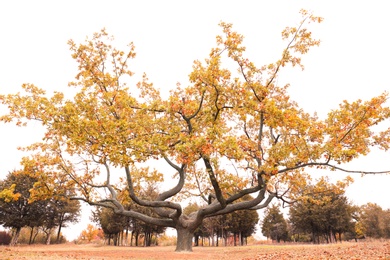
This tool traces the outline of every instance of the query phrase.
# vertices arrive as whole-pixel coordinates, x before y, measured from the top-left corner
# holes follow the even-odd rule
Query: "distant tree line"
[[[259,216],[257,212],[252,210],[243,210],[223,215],[206,218],[198,228],[194,231],[194,245],[197,246],[206,244],[211,246],[228,245],[243,245],[247,244],[247,238],[254,234],[256,230],[256,227],[259,221]],[[184,214],[191,215],[191,213],[195,212],[201,208],[201,206],[195,203],[190,203],[184,210]],[[248,199],[246,196],[244,199]]]
[[[336,185],[330,184],[327,179],[322,179],[315,184],[308,184],[305,190],[289,207],[288,218],[284,217],[279,205],[274,205],[266,209],[264,217],[261,222],[261,229],[264,236],[277,242],[285,241],[323,243],[332,243],[344,240],[354,240],[366,238],[390,238],[390,209],[385,210],[375,203],[369,203],[362,206],[353,205],[345,195],[344,186],[340,184]],[[13,171],[8,174],[4,180],[0,181],[0,225],[10,228],[11,232],[0,231],[0,244],[7,244],[14,245],[19,242],[31,244],[37,242],[50,244],[53,237],[56,243],[62,242],[61,229],[68,224],[78,222],[80,214],[80,202],[68,198],[73,195],[71,190],[67,190],[66,194],[43,199],[32,199],[32,193],[35,185],[41,185],[31,172],[21,171]],[[228,214],[206,218],[194,233],[194,246],[246,245],[247,238],[253,234],[259,221],[259,216],[256,211],[248,210],[243,210]],[[158,244],[158,236],[165,232],[165,228],[160,226],[147,224],[134,218],[124,216],[116,214],[109,208],[97,207],[93,213],[92,220],[100,226],[102,235],[108,245],[150,246]],[[145,199],[152,199],[158,195],[158,189],[149,183],[148,187],[139,189],[139,197]],[[128,210],[132,209],[152,217],[156,214],[152,208],[139,208],[137,204],[128,201],[124,204]],[[199,210],[202,206],[191,202],[184,210],[184,214],[189,216]],[[93,232],[85,232],[84,236],[90,240]]]
[[[13,171],[8,174],[4,180],[0,181],[0,223],[3,227],[11,229],[11,237],[10,245],[15,245],[19,240],[22,229],[29,229],[29,233],[28,243],[31,244],[35,242],[37,237],[44,235],[46,244],[50,244],[54,232],[56,231],[56,243],[61,242],[61,228],[66,226],[69,223],[73,223],[78,222],[80,213],[80,205],[79,201],[72,201],[68,199],[72,194],[70,190],[60,196],[56,196],[49,199],[45,199],[33,200],[31,192],[33,192],[34,185],[41,185],[31,172],[21,171]]]
[[[362,206],[357,206],[352,204],[345,195],[343,191],[335,192],[335,189],[328,184],[323,179],[315,185],[309,185],[307,191],[308,196],[303,196],[297,201],[290,205],[287,219],[286,220],[278,205],[274,205],[266,210],[264,218],[262,221],[262,234],[268,238],[278,242],[284,241],[322,243],[329,243],[340,242],[343,240],[354,240],[366,238],[390,238],[390,209],[384,210],[378,205],[374,203],[369,203]]]
[[[139,221],[133,218],[128,217],[116,214],[110,209],[106,208],[97,208],[93,213],[93,219],[101,228],[104,234],[106,244],[110,245],[121,246],[119,245],[128,246],[150,246],[153,244],[157,245],[157,236],[165,232],[165,228],[160,226],[152,225]],[[140,242],[142,239],[142,245]]]

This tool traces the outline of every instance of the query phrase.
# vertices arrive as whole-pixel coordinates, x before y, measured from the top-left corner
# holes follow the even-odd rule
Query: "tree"
[[[384,210],[378,205],[374,203],[368,203],[360,207],[359,211],[359,215],[358,219],[362,229],[362,231],[365,237],[378,238],[390,238],[390,215],[389,210]]]
[[[240,245],[246,244],[247,237],[251,236],[256,231],[256,227],[259,221],[259,216],[257,212],[252,210],[244,210],[240,211],[233,212],[228,215],[229,216],[228,231],[233,233],[234,245],[237,246],[236,238],[238,238]]]
[[[117,246],[119,245],[119,233],[124,230],[128,222],[126,217],[118,214],[115,214],[111,209],[107,208],[98,208],[97,210],[93,212],[94,222],[98,223],[102,229],[105,235],[108,240],[108,245],[110,245],[111,238],[112,240],[113,238],[114,245]]]
[[[80,234],[80,239],[83,240],[87,240],[89,244],[92,240],[96,239],[99,233],[99,229],[98,229],[94,226],[92,224],[88,224],[86,229],[82,230],[82,232]]]
[[[352,220],[354,207],[349,203],[347,198],[344,196],[345,188],[351,180],[348,177],[344,182],[340,181],[336,184],[331,184],[327,178],[322,178],[314,185],[309,185],[302,196],[301,199],[292,205],[289,212],[290,218],[290,222],[296,232],[311,234],[313,243],[320,243],[320,236],[323,236],[327,242],[337,241],[336,237],[336,233],[339,234],[339,239],[341,242],[341,234],[348,232],[354,229],[354,225]]]
[[[26,172],[22,171],[13,171],[8,174],[4,181],[0,181],[0,189],[5,195],[0,200],[0,224],[6,227],[14,228],[12,239],[9,245],[13,246],[17,243],[21,229],[26,226],[32,227],[31,228],[30,244],[32,238],[33,228],[41,225],[42,224],[45,207],[45,202],[40,201],[30,202],[30,191],[37,179],[33,177]]]
[[[76,200],[71,200],[69,198],[65,199],[59,200],[54,200],[55,206],[55,210],[57,221],[56,226],[58,227],[56,239],[56,243],[60,243],[61,233],[62,226],[63,227],[67,227],[68,223],[76,223],[79,221],[81,208],[80,202]]]
[[[163,98],[145,75],[136,87],[130,86],[133,73],[128,67],[130,60],[135,57],[134,44],[130,44],[127,52],[112,47],[112,38],[103,30],[81,44],[69,41],[72,56],[78,64],[79,73],[70,85],[76,94],[68,100],[62,92],[56,92],[50,97],[43,90],[32,84],[23,84],[24,94],[0,95],[0,102],[8,107],[8,112],[0,117],[1,121],[23,125],[32,120],[39,120],[46,129],[42,142],[27,147],[30,156],[46,185],[42,188],[48,197],[57,194],[56,181],[59,177],[68,182],[63,187],[75,187],[81,200],[93,205],[111,208],[117,213],[155,225],[175,228],[177,232],[177,251],[191,251],[194,232],[205,218],[247,209],[256,210],[264,208],[275,198],[288,199],[304,185],[303,169],[311,167],[347,171],[341,165],[368,153],[372,146],[389,149],[390,130],[377,131],[376,125],[389,118],[390,110],[384,105],[388,97],[386,93],[366,101],[343,102],[338,109],[332,110],[324,120],[304,112],[287,94],[288,86],[279,86],[277,79],[283,68],[290,65],[303,67],[300,59],[311,47],[319,45],[319,41],[313,38],[306,24],[323,20],[302,10],[302,22],[296,27],[287,27],[282,33],[282,38],[287,42],[280,59],[273,63],[258,67],[245,56],[244,37],[233,30],[231,24],[221,23],[222,35],[217,37],[217,46],[213,48],[205,62],[195,61],[189,77],[190,84],[186,87],[179,86],[172,90],[167,98]],[[158,217],[151,217],[132,209],[126,210],[118,199],[118,184],[113,183],[111,175],[121,172],[130,199],[139,206],[153,209]],[[140,198],[137,188],[151,180],[166,188],[153,200]],[[209,203],[196,212],[185,216],[180,201],[189,196],[200,198]],[[166,175],[144,168],[145,163],[154,163]],[[254,198],[246,201],[239,200],[250,193]],[[104,181],[94,177],[105,173]],[[162,168],[163,162],[170,170]]]
[[[0,198],[0,222],[5,226],[15,228],[14,236],[11,245],[16,245],[21,228],[26,226],[30,228],[30,233],[29,244],[33,243],[34,237],[34,231],[37,236],[39,227],[47,236],[46,243],[50,244],[50,239],[52,231],[57,226],[59,235],[61,228],[67,222],[73,222],[78,221],[80,206],[79,201],[69,201],[69,197],[63,197],[59,200],[58,198],[40,199],[33,199],[34,193],[34,186],[39,185],[38,177],[28,167],[22,170],[14,171],[8,174],[4,181],[0,182],[0,190],[3,195]]]
[[[288,239],[287,224],[286,220],[285,220],[282,212],[280,211],[279,206],[275,205],[271,206],[266,209],[264,218],[262,221],[262,234],[268,238],[272,238],[270,239],[275,240],[279,243],[282,240],[286,241]]]
[[[384,211],[383,220],[382,218],[383,222],[383,234],[385,238],[389,239],[390,237],[390,209],[388,209]]]
[[[48,201],[48,204],[45,210],[44,221],[43,225],[45,229],[45,233],[47,234],[47,239],[46,243],[50,245],[50,241],[52,230],[57,227],[56,243],[60,242],[61,235],[61,231],[62,227],[66,227],[68,223],[77,223],[79,220],[81,207],[79,201],[75,200],[70,200],[71,195],[67,195],[70,197],[64,197],[60,199],[53,198]]]

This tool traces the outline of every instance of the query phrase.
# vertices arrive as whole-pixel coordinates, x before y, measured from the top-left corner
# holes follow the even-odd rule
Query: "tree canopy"
[[[77,222],[79,217],[80,207],[79,201],[69,201],[69,197],[56,198],[52,198],[36,200],[32,197],[34,193],[32,192],[34,187],[38,182],[39,178],[29,171],[23,170],[15,171],[8,174],[5,180],[0,181],[0,206],[0,224],[14,229],[11,245],[15,245],[18,241],[18,239],[21,229],[26,226],[31,228],[31,236],[35,228],[41,227],[47,234],[47,239],[46,243],[50,243],[51,232],[54,228],[58,228],[57,238],[57,242],[59,242],[61,227],[65,226],[68,222]]]
[[[304,169],[311,167],[356,172],[360,171],[343,168],[343,164],[368,153],[373,146],[388,150],[390,129],[379,131],[376,126],[389,118],[390,110],[386,105],[388,94],[384,93],[367,101],[343,102],[338,109],[331,110],[325,120],[304,112],[288,95],[288,86],[278,86],[278,77],[284,66],[303,67],[301,59],[312,47],[319,45],[320,41],[313,38],[307,24],[322,22],[321,18],[302,10],[302,21],[295,27],[288,27],[281,33],[286,45],[279,59],[273,63],[258,67],[245,56],[244,37],[233,30],[232,24],[221,23],[222,34],[216,37],[216,44],[204,61],[195,60],[190,74],[188,86],[177,85],[165,99],[145,75],[139,83],[132,85],[131,61],[135,56],[134,44],[130,43],[126,52],[113,47],[113,40],[104,29],[79,45],[70,39],[69,46],[79,71],[74,81],[69,83],[75,94],[70,99],[59,91],[50,96],[42,89],[32,84],[23,84],[23,93],[0,96],[0,102],[8,107],[8,112],[0,117],[1,121],[24,125],[31,120],[38,120],[46,129],[42,141],[25,148],[31,155],[23,160],[22,164],[33,165],[40,176],[34,191],[34,196],[56,196],[73,187],[77,190],[77,198],[94,205],[112,208],[114,212],[153,224],[176,228],[178,235],[177,251],[191,251],[193,233],[205,218],[247,209],[255,210],[267,207],[273,198],[293,199],[305,182]],[[198,197],[209,203],[189,215],[184,214],[180,201],[188,197]],[[152,217],[122,206],[120,196],[127,196],[135,204],[153,209],[158,216]],[[140,194],[143,186],[152,182],[165,188],[154,199],[144,199]],[[157,170],[145,168],[145,164],[155,161]],[[121,174],[120,185],[112,177]],[[162,163],[170,169],[160,173]],[[246,195],[252,195],[252,200],[240,200]]]
[[[336,184],[331,184],[327,178],[322,178],[315,184],[310,184],[305,191],[306,194],[290,207],[289,213],[290,217],[289,219],[294,233],[299,234],[305,233],[310,235],[312,243],[320,243],[320,238],[323,237],[328,243],[331,242],[337,241],[336,233],[341,242],[341,234],[348,232],[354,232],[355,226],[353,219],[355,209],[348,200],[345,195],[345,188],[349,183],[348,179],[346,182],[339,182]]]
[[[264,218],[262,220],[262,227],[261,225],[262,234],[268,238],[270,238],[279,242],[282,240],[286,241],[288,238],[287,223],[283,215],[283,214],[280,210],[278,205],[274,205],[266,209]]]

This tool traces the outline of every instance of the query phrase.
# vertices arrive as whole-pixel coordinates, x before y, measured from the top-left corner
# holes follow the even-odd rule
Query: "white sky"
[[[124,46],[132,40],[136,47],[137,56],[130,66],[139,78],[145,71],[154,85],[164,91],[174,87],[177,81],[185,85],[193,60],[206,58],[211,47],[215,46],[215,37],[220,31],[218,25],[220,21],[233,23],[234,29],[245,36],[244,43],[247,47],[247,56],[259,66],[272,62],[279,58],[285,44],[281,41],[280,32],[287,26],[295,26],[300,20],[299,10],[304,7],[325,18],[324,22],[312,28],[314,35],[322,41],[321,46],[312,50],[304,58],[305,71],[295,70],[282,71],[279,83],[291,83],[290,94],[307,112],[317,111],[321,117],[344,100],[367,99],[390,89],[389,54],[390,39],[388,35],[390,22],[389,10],[387,1],[245,1],[201,1],[79,1],[0,1],[0,94],[18,92],[22,83],[33,83],[42,88],[49,90],[67,91],[67,83],[73,79],[77,71],[77,64],[71,58],[67,42],[70,38],[79,42],[104,27],[116,38],[117,46]],[[22,129],[9,125],[0,124],[0,180],[10,171],[17,168],[22,154],[16,150],[16,146],[25,145],[40,139],[36,126]],[[390,208],[390,175],[368,176],[353,175],[355,182],[347,191],[349,198],[357,204],[376,202],[385,209]],[[371,155],[360,159],[347,167],[351,169],[374,170],[390,170],[389,153],[376,152]],[[75,238],[84,227],[87,220],[72,229],[66,229],[68,234]],[[338,179],[346,175],[331,171],[332,179]]]

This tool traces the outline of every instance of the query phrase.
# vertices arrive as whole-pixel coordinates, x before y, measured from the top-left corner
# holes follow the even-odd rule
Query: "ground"
[[[194,247],[193,253],[178,253],[174,252],[174,247],[170,246],[164,247],[151,247],[147,248],[137,247],[120,247],[108,246],[67,244],[63,245],[50,245],[18,246],[14,247],[0,246],[0,259],[32,259],[30,260],[63,259],[134,259],[199,259],[203,260],[208,259],[227,259],[231,260],[240,259],[244,260],[259,259],[273,259],[277,260],[288,259],[390,259],[390,241],[376,241],[370,242],[347,243],[326,245],[279,245],[273,244],[269,245],[257,245],[238,247]]]

